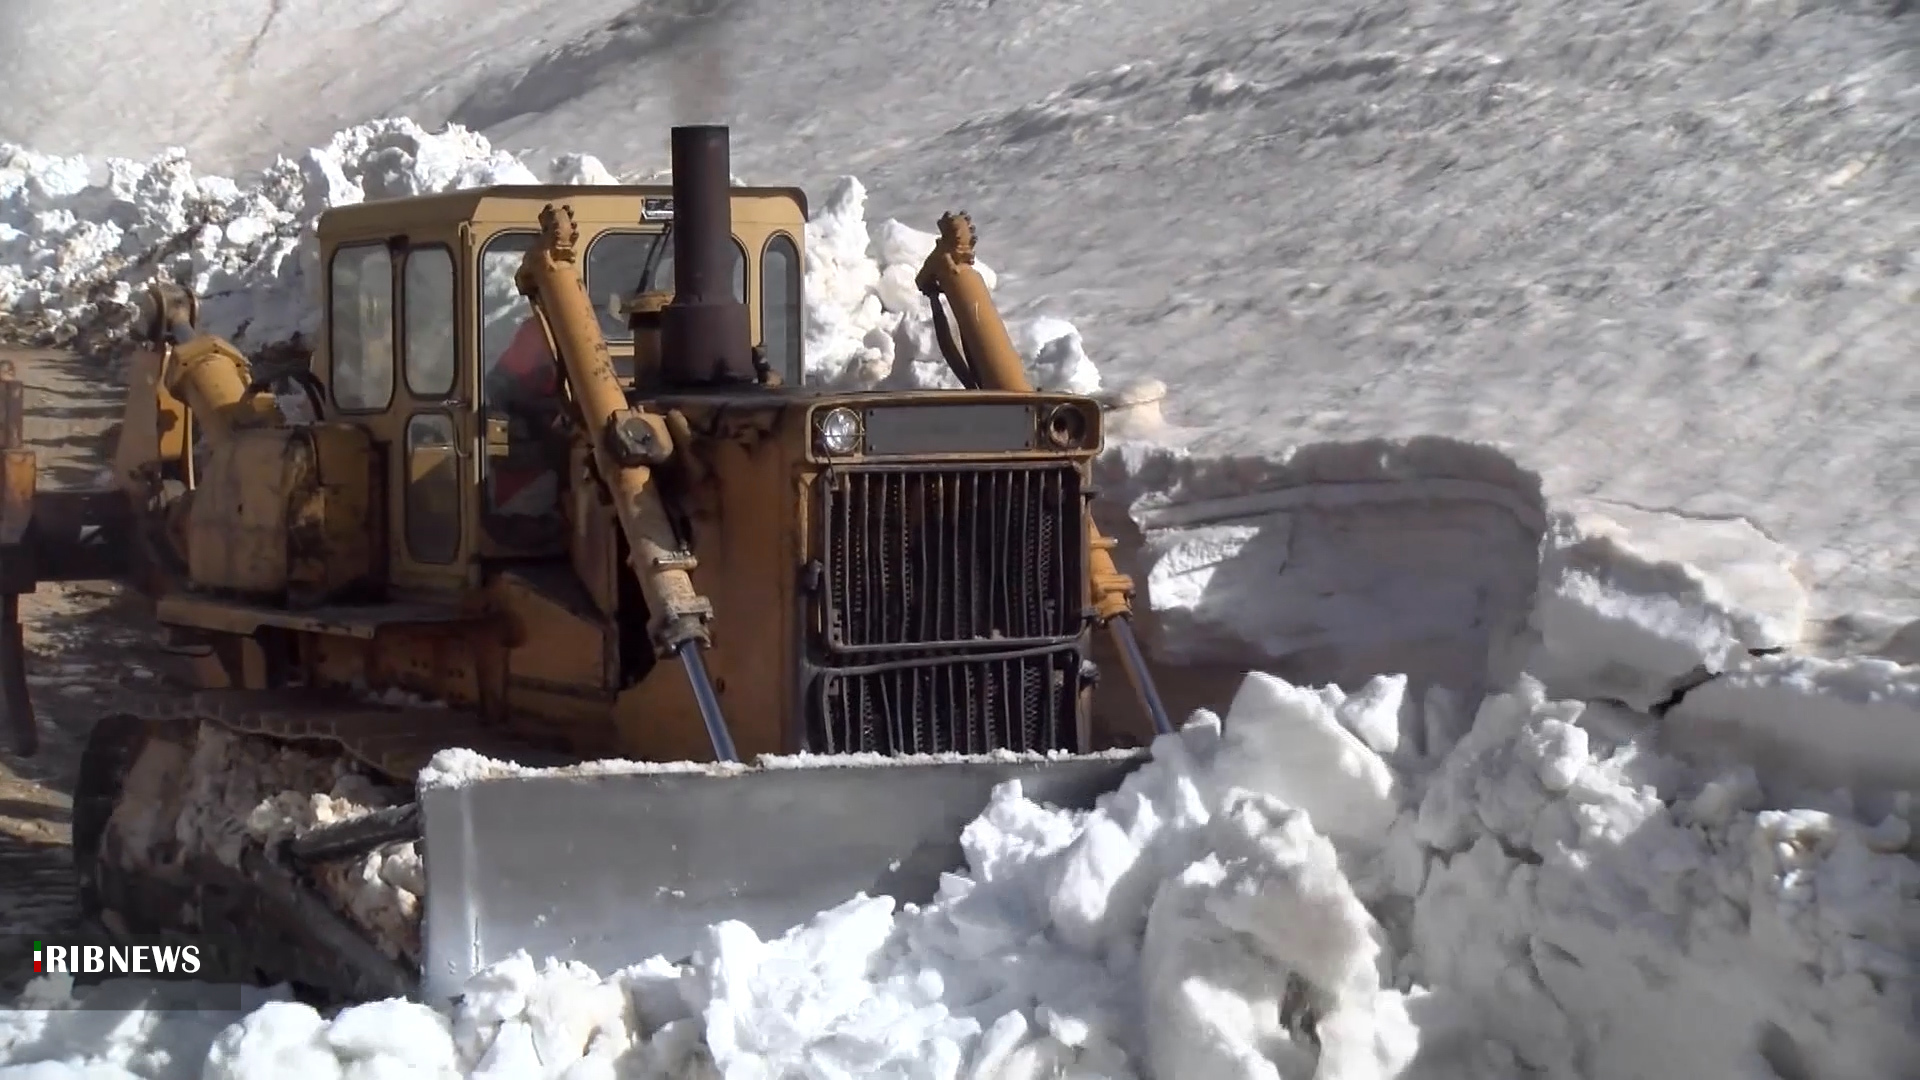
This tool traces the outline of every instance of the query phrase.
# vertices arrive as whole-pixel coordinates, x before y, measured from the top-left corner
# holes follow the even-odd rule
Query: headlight
[[[818,447],[823,453],[831,455],[847,455],[855,453],[860,448],[862,435],[860,418],[853,410],[843,407],[836,407],[818,416],[816,422]]]
[[[1066,450],[1080,447],[1088,439],[1088,425],[1085,415],[1074,405],[1064,403],[1056,406],[1047,413],[1041,427],[1048,442],[1056,448]]]

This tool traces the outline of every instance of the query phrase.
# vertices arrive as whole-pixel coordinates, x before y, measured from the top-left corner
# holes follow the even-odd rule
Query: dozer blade
[[[428,777],[420,793],[426,872],[423,990],[429,1002],[446,1002],[479,969],[523,949],[534,958],[576,959],[605,972],[658,955],[680,961],[695,952],[709,924],[739,919],[767,939],[806,921],[812,914],[863,893],[922,904],[935,896],[941,873],[964,866],[959,833],[987,807],[997,784],[1018,779],[1029,799],[1067,808],[1089,808],[1148,757],[1142,750],[1056,758],[774,759],[755,767],[687,766],[610,771],[597,767],[534,771],[443,784]]]

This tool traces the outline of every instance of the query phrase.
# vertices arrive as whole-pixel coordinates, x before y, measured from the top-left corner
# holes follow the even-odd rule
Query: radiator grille
[[[1082,564],[1085,554],[1078,473],[1068,465],[1030,467],[877,469],[833,472],[821,480],[828,648],[835,652],[857,652],[932,645],[1004,647],[1077,635],[1084,607]]]
[[[1040,751],[1076,748],[1083,634],[1085,537],[1079,473],[1069,465],[1046,463],[991,467],[865,467],[831,471],[819,479],[821,619],[824,637],[816,654],[808,732],[810,749],[823,753],[982,753],[995,750]]]
[[[1039,653],[999,659],[945,657],[923,664],[822,672],[818,680],[812,739],[814,752],[908,754],[956,752],[975,754],[1005,749],[1018,752],[1075,749],[1080,653],[1072,645]]]

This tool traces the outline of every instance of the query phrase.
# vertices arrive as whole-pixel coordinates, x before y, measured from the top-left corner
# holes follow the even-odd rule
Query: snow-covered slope
[[[60,982],[42,982],[0,1022],[0,1060],[41,1063],[31,1075],[194,1076],[245,1078],[379,1074],[411,1066],[430,1075],[688,1077],[1416,1077],[1713,1075],[1883,1077],[1916,1052],[1909,906],[1920,900],[1910,792],[1920,772],[1920,670],[1895,655],[1824,657],[1802,648],[1810,599],[1788,551],[1745,524],[1543,499],[1540,476],[1492,447],[1445,437],[1380,438],[1223,454],[1178,429],[1115,445],[1099,466],[1121,552],[1146,588],[1143,632],[1164,669],[1255,670],[1350,687],[1312,690],[1263,674],[1240,685],[1225,725],[1204,712],[1093,815],[1062,814],[1006,789],[964,836],[971,864],[924,910],[858,898],[774,942],[722,925],[695,961],[602,973],[517,959],[481,975],[451,1017],[399,1001],[365,1005],[330,1020],[281,1002],[224,1029],[218,1018],[172,1019],[123,985],[78,1011]],[[0,277],[14,332],[65,332],[123,321],[128,288],[159,270],[193,282],[217,328],[261,346],[302,330],[312,214],[338,201],[529,175],[478,137],[393,122],[353,129],[249,185],[196,175],[182,158],[113,166],[104,185],[87,185],[83,163],[10,154],[0,184],[11,222]],[[854,382],[931,380],[925,311],[900,279],[929,241],[898,222],[868,223],[864,187],[850,177],[831,186],[811,228],[809,369]],[[1043,383],[1098,387],[1073,326],[1043,317],[1017,334]],[[547,167],[561,178],[606,178],[599,162],[575,157]]]
[[[1026,269],[1006,285],[1010,297],[1052,300],[1078,320],[1110,374],[1155,373],[1175,390],[1174,419],[1206,430],[1204,449],[1434,431],[1512,444],[1544,475],[1549,492],[1703,516],[1745,515],[1805,555],[1824,604],[1891,603],[1919,615],[1915,559],[1920,331],[1919,57],[1914,18],[1807,5],[1434,3],[1256,13],[1158,47],[1127,68],[1085,75],[1054,96],[956,128],[866,172],[876,190],[950,192],[974,206],[1002,264]]]
[[[1169,412],[1220,446],[1439,432],[1518,446],[1557,498],[1574,495],[1699,517],[1744,516],[1804,556],[1821,614],[1869,606],[1920,616],[1915,540],[1920,246],[1920,17],[1898,0],[1671,3],[1395,0],[1359,4],[906,0],[884,4],[666,0],[491,6],[457,0],[357,6],[302,1],[205,7],[188,20],[149,5],[20,0],[0,46],[0,136],[49,152],[147,153],[177,142],[211,168],[261,165],[373,114],[461,120],[538,161],[586,148],[617,169],[658,167],[671,120],[732,120],[742,175],[825,186],[838,172],[858,173],[875,194],[874,214],[928,227],[940,210],[962,205],[977,215],[990,261],[1019,269],[1004,296],[1073,318],[1113,376],[1156,375],[1175,389]]]

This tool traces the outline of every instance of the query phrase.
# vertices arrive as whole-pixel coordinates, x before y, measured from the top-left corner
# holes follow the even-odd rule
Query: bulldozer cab
[[[666,186],[609,186],[595,188],[499,187],[334,208],[321,217],[318,232],[327,273],[323,341],[314,365],[335,417],[367,428],[375,443],[388,447],[393,547],[387,577],[397,588],[454,589],[473,583],[469,568],[475,558],[556,556],[566,551],[560,500],[567,450],[554,429],[565,390],[550,340],[514,279],[523,259],[538,242],[541,208],[564,200],[580,225],[581,274],[618,373],[629,382],[635,377],[635,343],[627,313],[636,293],[673,291],[672,191]],[[757,348],[787,386],[802,382],[802,254],[807,203],[798,188],[733,188],[733,297],[747,305]]]

